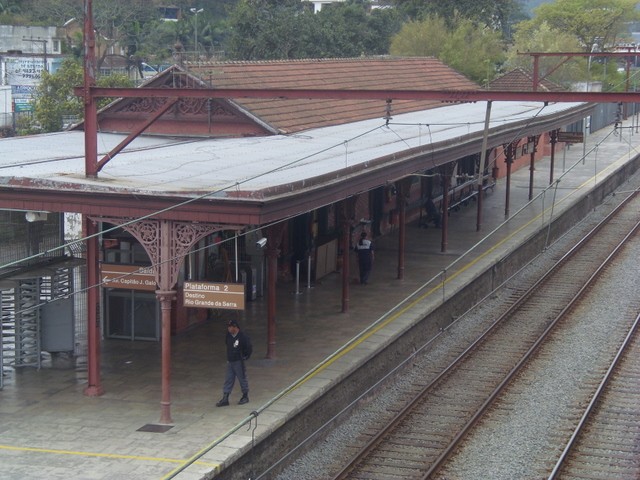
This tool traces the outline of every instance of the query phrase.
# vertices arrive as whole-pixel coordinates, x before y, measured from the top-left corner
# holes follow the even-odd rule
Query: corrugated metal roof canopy
[[[44,201],[60,204],[59,210],[106,215],[110,208],[122,210],[126,206],[132,216],[188,200],[197,200],[205,205],[176,208],[175,216],[204,221],[229,221],[229,212],[243,203],[246,223],[262,223],[305,211],[413,173],[422,171],[479,151],[484,127],[485,103],[455,105],[429,110],[398,115],[386,126],[383,118],[309,130],[299,135],[220,139],[184,140],[166,137],[141,136],[106,165],[97,178],[86,178],[84,174],[84,132],[71,132],[0,140],[3,153],[0,163],[0,204],[12,208],[34,208],[27,192]],[[552,104],[545,106],[537,103],[495,102],[492,111],[490,147],[526,136],[547,131],[575,121],[587,115],[590,108],[588,104]],[[99,134],[98,148],[105,153],[122,140],[123,135]],[[5,205],[12,191],[22,191],[23,206]],[[149,197],[149,201],[131,203],[131,198]],[[167,212],[163,216],[174,217],[173,213]]]

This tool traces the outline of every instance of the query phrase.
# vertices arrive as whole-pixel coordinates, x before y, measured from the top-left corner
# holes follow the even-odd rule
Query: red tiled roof
[[[517,68],[510,71],[490,82],[488,88],[489,90],[506,91],[533,91],[533,74],[521,68]],[[557,92],[564,91],[565,89],[550,80],[544,79],[540,81],[539,80],[538,91]]]
[[[398,58],[394,57],[365,57],[348,59],[317,59],[251,62],[219,62],[186,66],[189,72],[215,88],[284,88],[307,89],[413,89],[436,90],[440,89],[475,90],[480,87],[433,57]],[[234,102],[280,132],[287,133],[368,119],[384,117],[386,104],[380,101],[343,100],[236,99]],[[395,101],[392,106],[392,115],[440,106],[441,102],[427,101]]]

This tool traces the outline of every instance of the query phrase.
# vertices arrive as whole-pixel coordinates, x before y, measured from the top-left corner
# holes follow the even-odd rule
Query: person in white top
[[[358,254],[358,260],[360,276],[360,283],[363,285],[367,285],[372,268],[374,257],[373,243],[367,238],[367,232],[362,232],[358,243],[355,247],[355,249]]]

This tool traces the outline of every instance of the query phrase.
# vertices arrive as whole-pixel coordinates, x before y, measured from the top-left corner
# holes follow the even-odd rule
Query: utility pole
[[[199,9],[195,8],[190,8],[190,10],[195,16],[195,58],[197,62],[198,60],[198,19],[198,14],[204,11],[203,7]]]

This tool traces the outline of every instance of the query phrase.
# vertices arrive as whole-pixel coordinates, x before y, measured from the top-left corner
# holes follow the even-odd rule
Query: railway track
[[[640,437],[640,427],[637,422],[640,414],[640,315],[638,315],[586,409],[582,417],[548,479],[585,479],[640,478],[640,449],[638,441]]]
[[[431,478],[452,454],[456,448],[541,344],[554,326],[588,290],[588,286],[595,282],[597,274],[614,257],[612,253],[616,246],[624,243],[629,234],[637,229],[640,201],[637,195],[631,195],[538,281],[512,298],[511,303],[484,334],[457,357],[455,361],[432,381],[418,391],[409,393],[414,396],[406,406],[398,407],[399,415],[377,432],[369,432],[365,448],[360,448],[349,464],[333,478],[340,479],[376,479]]]

